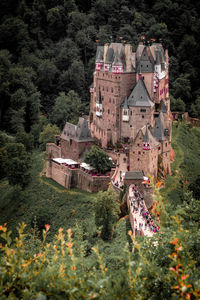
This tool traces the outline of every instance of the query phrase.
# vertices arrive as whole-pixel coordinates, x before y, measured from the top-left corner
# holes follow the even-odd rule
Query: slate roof
[[[161,100],[161,110],[164,114],[165,113],[167,112],[167,108],[163,100]]]
[[[116,65],[120,65],[125,63],[125,53],[123,44],[119,43],[111,43],[109,46],[106,57],[105,62],[106,63],[112,64],[112,63]]]
[[[126,96],[123,104],[123,109],[128,109],[129,108],[128,105],[128,100]]]
[[[120,59],[120,57],[117,49],[116,51],[113,63],[114,66],[122,65],[122,63]]]
[[[154,70],[154,64],[159,65],[161,64],[161,69],[164,70],[165,70],[165,63],[166,59],[163,47],[161,43],[154,43],[150,46],[146,46],[142,44],[139,44],[136,53],[136,68],[138,73],[139,71],[139,67],[141,67],[141,71],[144,72],[153,72]]]
[[[145,47],[143,50],[143,51],[138,62],[137,63],[137,72],[141,71],[142,72],[154,72],[154,59],[151,53],[150,48],[151,47]]]
[[[96,62],[103,62],[104,58],[104,46],[97,46],[96,57]]]
[[[143,177],[144,175],[142,171],[128,171],[130,172],[126,172],[125,175],[124,179],[128,179],[139,180],[143,180]]]
[[[66,122],[66,123],[63,130],[61,134],[61,139],[70,141],[70,139],[74,140],[78,142],[86,142],[93,141],[92,137],[91,136],[90,130],[89,130],[87,121],[84,118],[80,117],[77,125],[72,124],[68,122]]]
[[[144,143],[149,143],[150,141],[149,134],[148,125],[146,125],[145,135],[144,136],[144,141],[143,139]]]
[[[145,129],[143,127],[142,129],[144,136],[143,142],[145,143],[149,143],[151,148],[152,149],[157,146],[158,146],[159,142],[156,139],[152,134],[150,128],[150,127],[151,126],[147,125],[146,124]]]
[[[109,48],[107,52],[105,63],[107,63],[111,64],[113,61],[114,52],[113,48]]]
[[[149,94],[147,90],[143,80],[141,78],[137,83],[130,95],[128,99],[128,105],[132,107],[136,106],[137,107],[153,107],[154,105],[154,104],[150,98]]]
[[[157,120],[155,124],[155,126],[152,131],[153,136],[159,141],[167,140],[168,139],[164,134],[165,124],[162,111],[161,111]]]

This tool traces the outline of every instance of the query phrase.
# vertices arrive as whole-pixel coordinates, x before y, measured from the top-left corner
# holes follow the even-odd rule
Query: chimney
[[[104,46],[104,65],[105,63],[107,54],[109,46],[110,45],[106,43]]]
[[[132,70],[131,56],[132,54],[132,46],[130,44],[126,44],[125,47],[125,54],[126,70],[127,72],[131,72]]]

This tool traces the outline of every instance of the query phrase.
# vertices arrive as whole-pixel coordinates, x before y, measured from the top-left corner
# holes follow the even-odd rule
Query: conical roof
[[[153,148],[159,144],[157,140],[155,139],[150,130],[150,126],[148,123],[145,127],[145,133],[143,130],[144,134],[143,132],[144,135],[143,142],[146,143],[150,144],[151,148]]]
[[[128,109],[129,108],[128,105],[128,100],[126,96],[123,104],[123,109]]]
[[[144,143],[149,143],[150,141],[149,134],[148,125],[146,125],[145,135],[144,136],[144,141],[143,139]]]
[[[130,95],[128,99],[128,105],[134,107],[134,106],[141,107],[153,107],[154,105],[154,104],[151,99],[144,83],[143,79],[140,79],[137,83]]]
[[[162,141],[167,139],[165,135],[164,134],[165,124],[162,111],[161,111],[157,120],[155,126],[153,130],[153,135],[158,141]]]

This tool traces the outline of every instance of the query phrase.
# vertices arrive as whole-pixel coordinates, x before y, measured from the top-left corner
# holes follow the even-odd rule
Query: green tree
[[[181,112],[185,112],[186,105],[185,105],[184,101],[180,98],[179,97],[176,101],[176,110]]]
[[[93,146],[89,152],[85,154],[84,161],[94,167],[97,171],[101,173],[105,173],[107,171],[112,167],[112,163],[110,159],[109,161],[109,157],[106,152],[97,146]]]
[[[119,211],[119,205],[116,200],[116,194],[110,189],[104,192],[102,191],[97,194],[96,200],[94,205],[95,207],[95,222],[97,227],[100,228],[101,232],[101,236],[103,240],[108,240],[112,239],[113,235],[114,226],[116,223],[118,219]]]
[[[8,158],[7,157],[7,152],[5,148],[0,148],[0,179],[4,178],[6,175],[6,166]]]
[[[192,117],[196,118],[200,118],[200,96],[198,96],[194,104],[193,102],[190,109],[190,113]]]
[[[67,95],[63,92],[62,91],[56,99],[55,104],[56,105],[54,105],[51,117],[53,123],[54,123],[61,129],[62,129],[66,122],[70,122],[77,123],[80,112],[81,106],[81,102],[79,97],[77,93],[72,90],[70,91],[69,91]]]
[[[45,150],[46,144],[49,143],[54,142],[54,136],[60,134],[60,130],[59,129],[56,125],[49,124],[45,126],[44,126],[43,130],[40,134],[39,143],[40,141],[41,147],[44,151]]]
[[[24,145],[20,143],[8,143],[5,148],[7,152],[7,158],[8,156],[7,165],[7,177],[10,185],[20,185],[23,189],[30,181],[30,177],[31,179],[30,172],[30,166],[31,164],[30,157],[26,151]]]

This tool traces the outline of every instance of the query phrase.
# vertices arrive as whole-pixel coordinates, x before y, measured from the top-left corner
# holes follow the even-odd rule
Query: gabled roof
[[[143,80],[141,78],[137,83],[130,95],[128,99],[128,105],[134,107],[134,106],[139,107],[153,107],[154,105],[154,104],[150,98],[149,94],[147,90]]]
[[[61,139],[70,141],[70,139],[80,142],[84,142],[93,141],[92,137],[91,136],[90,130],[89,130],[87,121],[83,118],[81,116],[77,125],[72,124],[68,122],[66,122],[66,123],[63,130],[61,134]]]
[[[140,69],[141,72],[154,72],[154,59],[150,50],[150,47],[144,47],[143,51],[138,62],[137,63],[137,71],[138,73]]]
[[[157,120],[154,128],[153,129],[153,136],[159,141],[167,140],[167,138],[164,134],[165,124],[162,111],[161,111]]]

